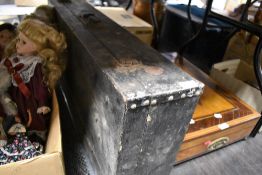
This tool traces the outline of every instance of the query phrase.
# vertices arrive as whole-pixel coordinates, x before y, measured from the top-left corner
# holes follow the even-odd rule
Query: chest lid
[[[183,98],[189,98],[193,96],[199,96],[202,92],[204,85],[164,58],[159,52],[144,44],[134,36],[121,27],[90,5],[86,3],[77,3],[75,2],[66,4],[63,6],[55,5],[58,13],[68,26],[73,33],[74,37],[78,38],[78,39],[92,57],[95,64],[110,81],[118,93],[121,94],[128,108],[132,108],[171,101]],[[84,14],[92,14],[93,20],[89,19],[90,20],[83,19]]]

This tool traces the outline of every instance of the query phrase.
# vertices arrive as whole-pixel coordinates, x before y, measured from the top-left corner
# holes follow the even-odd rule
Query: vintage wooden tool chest
[[[71,144],[83,144],[88,152],[92,151],[91,159],[97,175],[149,175],[169,174],[175,162],[176,154],[184,136],[204,85],[187,74],[165,59],[156,51],[149,47],[88,4],[75,1],[64,3],[52,0],[57,13],[59,27],[65,32],[68,42],[68,66],[61,83],[62,90],[72,118],[73,124],[78,131],[78,143],[74,143],[74,137]],[[79,164],[79,170],[86,164],[79,160],[79,162],[71,162]]]
[[[193,114],[193,120],[192,120],[176,158],[178,163],[217,149],[242,139],[248,136],[251,132],[259,119],[260,114],[251,107],[231,93],[227,91],[220,85],[213,81],[206,74],[202,72],[197,68],[185,60],[184,65],[181,66],[185,71],[190,73],[191,75],[205,84],[205,88],[203,93]]]

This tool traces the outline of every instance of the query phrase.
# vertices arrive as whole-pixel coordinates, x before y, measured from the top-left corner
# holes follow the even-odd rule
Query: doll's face
[[[25,36],[22,32],[19,32],[19,34],[17,40],[16,46],[17,54],[20,55],[25,56],[29,56],[34,55],[35,52],[36,54],[37,49],[37,45],[31,40]]]
[[[1,31],[0,32],[0,47],[4,47],[3,48],[11,41],[14,36],[14,33],[10,32],[10,31],[6,29]]]

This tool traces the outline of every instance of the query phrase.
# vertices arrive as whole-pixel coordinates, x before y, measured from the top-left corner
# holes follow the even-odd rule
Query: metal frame
[[[256,47],[253,59],[253,64],[256,77],[261,94],[262,94],[262,84],[261,61],[259,58],[262,46],[262,27],[260,26],[247,21],[247,16],[248,8],[253,4],[259,0],[247,0],[243,11],[240,18],[240,21],[237,21],[222,15],[216,13],[211,10],[212,6],[213,0],[208,0],[207,2],[205,14],[200,28],[196,34],[189,40],[178,50],[179,56],[179,62],[183,64],[183,58],[182,56],[184,51],[188,45],[198,37],[200,33],[204,30],[207,25],[207,21],[208,17],[217,19],[232,25],[233,26],[237,28],[228,36],[233,36],[234,33],[241,29],[245,30],[259,37],[259,40]],[[257,124],[251,133],[250,136],[254,137],[257,133],[262,124],[262,118],[260,118]],[[187,11],[188,15],[188,19],[191,21],[190,11],[189,10]],[[189,0],[188,7],[190,10],[191,1],[192,0]]]

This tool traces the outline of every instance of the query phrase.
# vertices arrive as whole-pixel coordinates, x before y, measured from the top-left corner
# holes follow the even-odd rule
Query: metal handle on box
[[[205,142],[205,144],[207,147],[208,151],[212,151],[222,147],[226,145],[229,141],[230,140],[229,137],[222,137],[217,139],[213,141],[211,141]]]
[[[79,17],[82,22],[86,24],[95,24],[100,22],[100,19],[96,16],[95,15],[95,14],[86,10],[84,10],[79,13]]]

